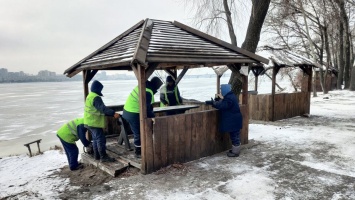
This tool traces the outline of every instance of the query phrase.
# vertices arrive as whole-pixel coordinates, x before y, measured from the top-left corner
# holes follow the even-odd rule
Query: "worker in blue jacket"
[[[238,99],[235,94],[231,90],[231,84],[221,84],[221,94],[218,99],[219,100],[214,100],[206,101],[206,104],[211,105],[220,111],[220,116],[219,129],[221,133],[229,132],[232,143],[232,149],[227,152],[227,157],[238,157],[240,153],[240,129],[242,129],[243,119],[242,115],[240,111]]]

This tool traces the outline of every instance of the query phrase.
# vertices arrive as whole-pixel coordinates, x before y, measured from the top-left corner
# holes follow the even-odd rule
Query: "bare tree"
[[[217,35],[219,34],[219,30],[225,25],[227,26],[231,42],[233,45],[237,45],[236,28],[235,24],[236,14],[236,4],[243,5],[244,1],[226,0],[201,0],[199,1],[185,1],[186,4],[193,4],[192,8],[195,10],[195,23],[200,27],[206,27],[207,32]],[[242,44],[242,48],[255,53],[260,37],[261,29],[270,4],[270,0],[252,0],[252,10],[247,31],[246,37],[244,43]],[[240,94],[242,87],[242,81],[239,69],[240,66],[232,65],[228,65],[229,69],[231,69],[232,73],[229,83],[232,85],[232,89],[235,94],[238,95]]]
[[[254,53],[255,53],[257,47],[260,40],[260,36],[263,24],[267,14],[270,3],[270,0],[252,0],[252,10],[249,21],[246,37],[241,47],[242,48]],[[237,71],[237,66],[227,66],[232,70],[232,74],[230,78],[229,82],[232,86],[232,89],[234,93],[238,96],[239,95],[242,88],[242,80],[238,69]]]

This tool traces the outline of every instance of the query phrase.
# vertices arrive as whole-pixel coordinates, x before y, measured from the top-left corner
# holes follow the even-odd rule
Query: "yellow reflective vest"
[[[84,124],[91,127],[100,128],[104,128],[105,126],[105,115],[95,108],[93,104],[94,102],[94,98],[98,96],[100,96],[99,95],[93,92],[90,92],[87,97],[86,100],[85,104],[84,117]]]
[[[65,142],[74,144],[76,143],[74,142],[79,140],[77,129],[77,125],[78,126],[84,123],[84,119],[82,118],[79,118],[72,120],[65,124],[57,131],[57,135]]]
[[[129,112],[134,113],[139,113],[140,108],[139,103],[139,89],[137,85],[130,94],[127,99],[124,106],[124,109]],[[155,103],[154,102],[154,95],[152,90],[148,88],[146,88],[146,92],[148,92],[150,93],[152,97],[151,104]]]
[[[165,84],[160,91],[160,93],[163,93],[165,97],[165,101],[168,102],[169,105],[169,100],[167,96],[167,87]],[[176,87],[175,85],[174,89],[173,93],[174,92],[177,103],[177,105],[178,105],[182,104],[180,103],[177,91],[177,85]],[[164,102],[160,102],[160,107],[164,107],[166,106],[162,103]]]

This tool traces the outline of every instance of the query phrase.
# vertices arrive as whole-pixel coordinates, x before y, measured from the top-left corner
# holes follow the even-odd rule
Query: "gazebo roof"
[[[147,19],[141,21],[105,45],[63,72],[70,77],[84,70],[132,70],[131,66],[138,63],[143,66],[148,66],[150,62],[156,64],[156,69],[181,68],[185,66],[192,67],[223,65],[238,63],[263,63],[267,64],[268,60],[262,57],[199,31],[176,21],[175,22]]]
[[[275,64],[281,67],[292,67],[305,65],[310,66],[320,67],[321,65],[318,63],[313,62],[312,60],[300,55],[286,49],[280,49],[274,48],[267,46],[263,46],[265,47],[260,47],[257,51],[258,54],[263,56],[273,61],[268,64],[272,66]]]

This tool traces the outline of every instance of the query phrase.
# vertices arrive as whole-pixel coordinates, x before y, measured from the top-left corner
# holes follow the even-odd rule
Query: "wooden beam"
[[[158,63],[149,63],[149,64],[145,71],[146,75],[147,80],[153,73],[158,65]]]
[[[95,70],[91,70],[87,71],[87,75],[86,80],[85,80],[87,84],[89,83],[96,74],[98,71],[96,68]]]
[[[176,84],[177,86],[178,84],[181,80],[188,70],[189,69],[186,65],[183,70],[181,72],[177,78],[175,82]]]
[[[149,19],[146,19],[144,24],[142,30],[139,41],[138,40],[137,46],[135,52],[133,56],[132,63],[138,63],[142,66],[148,67],[147,66],[146,61],[146,57],[148,49],[151,36],[153,28],[153,21]]]
[[[176,77],[176,76],[173,70],[169,69],[164,69],[164,71],[174,78]]]
[[[138,70],[136,66],[132,64],[131,66],[132,70],[134,73],[137,80],[139,81],[139,77],[140,77]]]
[[[254,90],[257,91],[258,89],[258,76],[255,76],[255,85]]]
[[[181,57],[175,57],[173,56],[174,55],[166,57],[168,56],[155,57],[151,56],[147,57],[147,62],[156,62],[160,63],[163,62],[167,62],[176,63],[180,65],[191,65],[195,64],[205,65],[210,63],[214,63],[217,65],[225,65],[235,63],[253,63],[256,61],[255,60],[244,58],[240,59],[236,58],[225,59],[221,59],[201,58]]]

